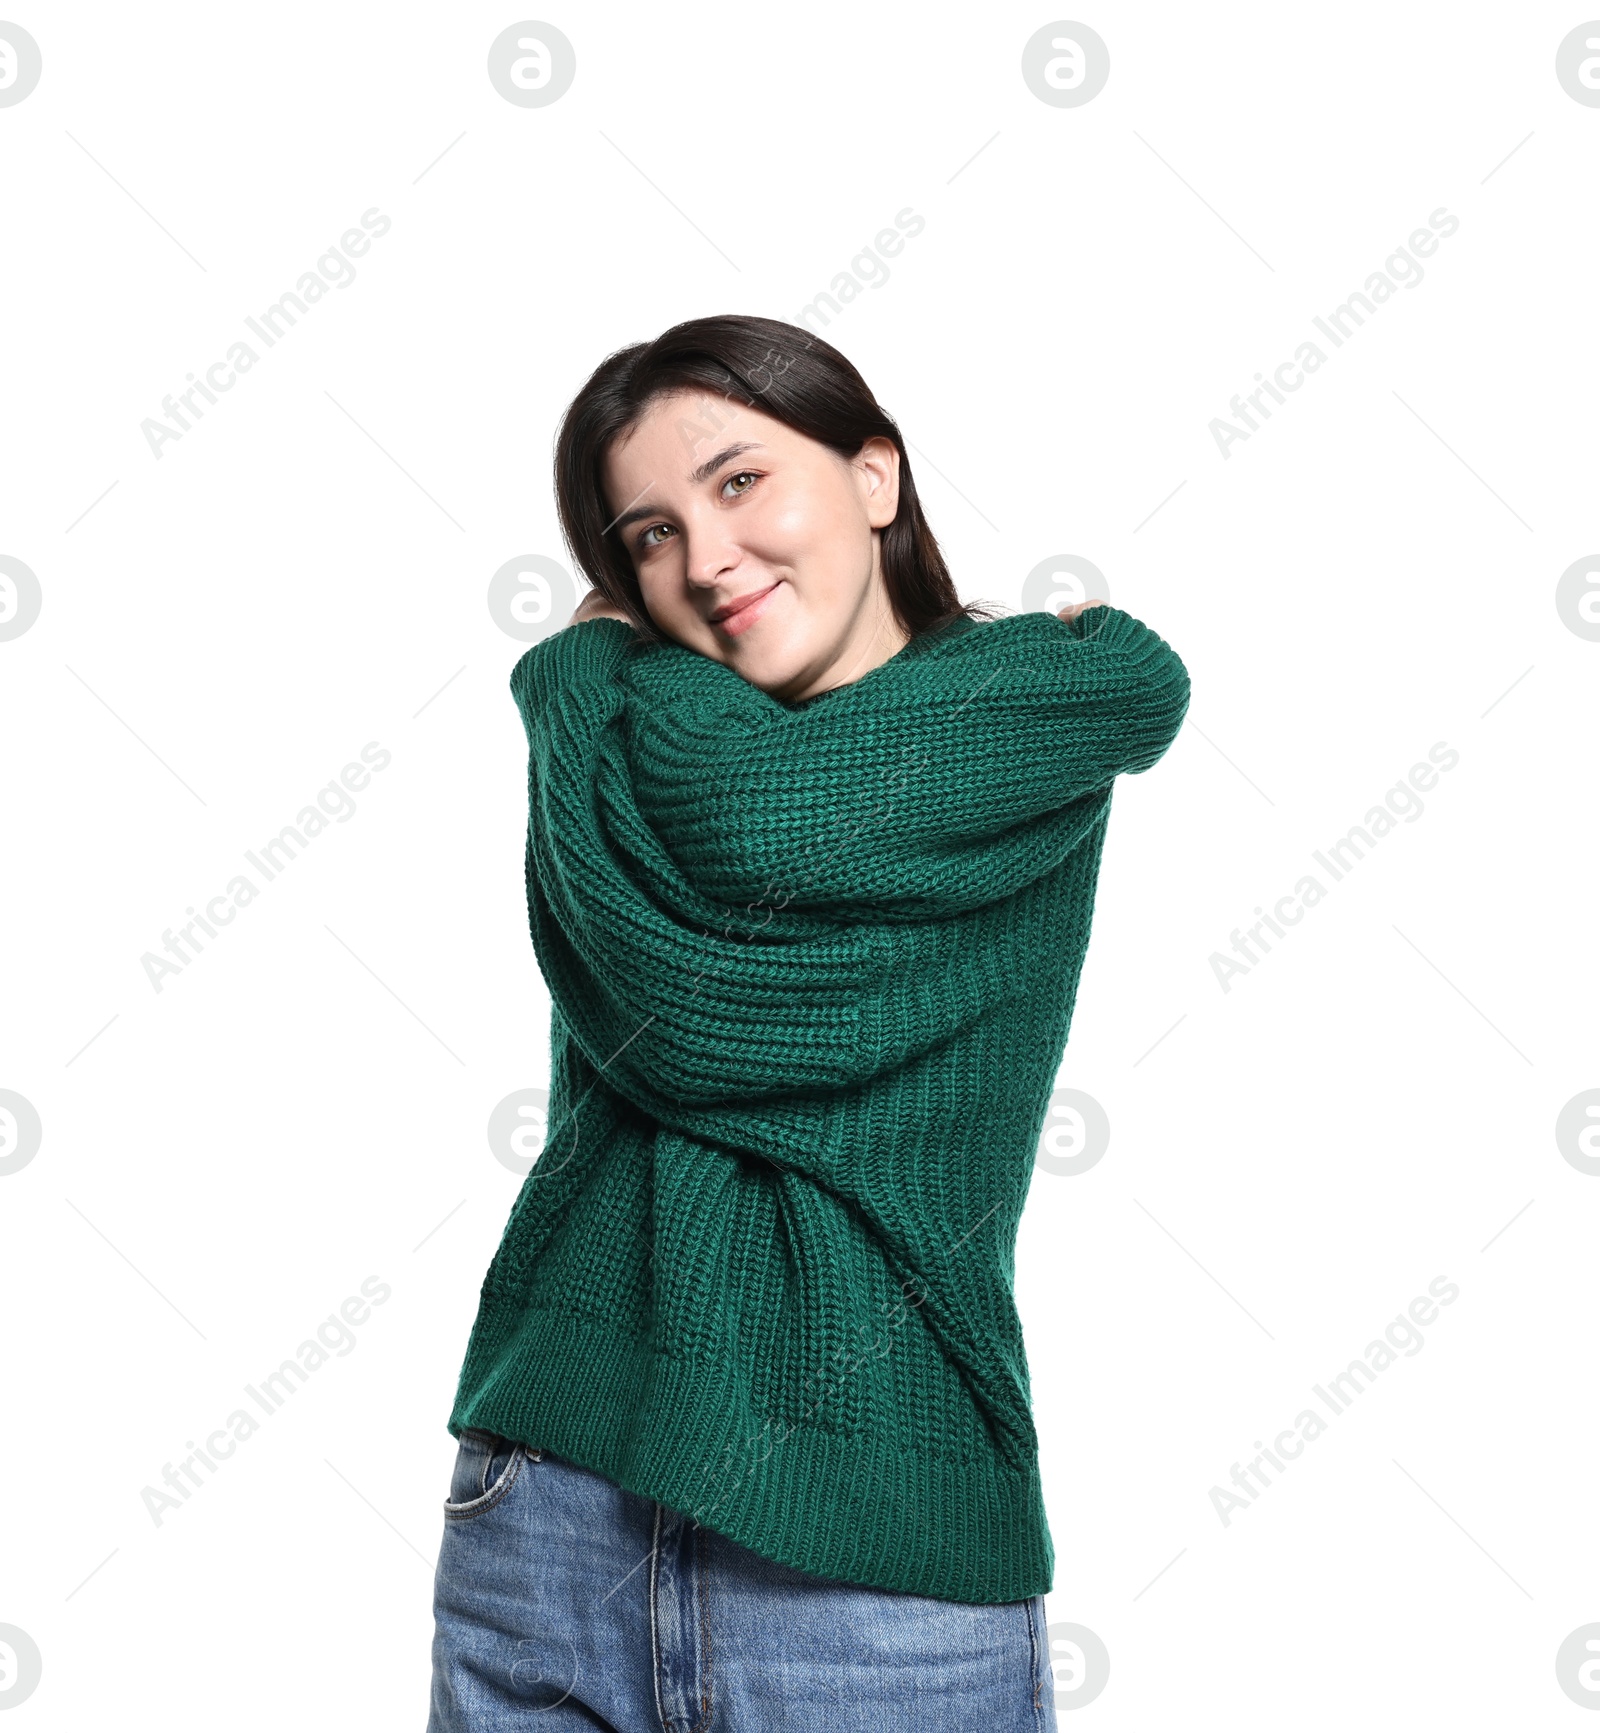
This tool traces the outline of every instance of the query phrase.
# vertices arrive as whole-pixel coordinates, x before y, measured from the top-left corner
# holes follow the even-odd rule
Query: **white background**
[[[526,745],[506,680],[520,652],[485,603],[490,574],[520,553],[561,558],[548,461],[561,409],[604,354],[701,313],[795,317],[906,206],[927,227],[826,329],[897,419],[962,596],[1016,604],[1032,567],[1071,552],[1182,654],[1194,684],[1189,722],[1154,771],[1119,783],[1063,1084],[1092,1093],[1111,1117],[1109,1152],[1080,1178],[1036,1173],[1016,1260],[1058,1567],[1048,1617],[1095,1631],[1112,1662],[1085,1726],[1566,1728],[1556,1648],[1599,1613],[1594,1378],[1598,1181],[1560,1156],[1560,1107],[1599,1082],[1593,881],[1599,652],[1557,614],[1556,579],[1596,547],[1595,187],[1600,117],[1557,84],[1556,46],[1587,14],[1529,0],[1517,7],[1104,5],[1082,14],[1110,47],[1107,87],[1079,109],[1039,102],[1019,71],[1039,8],[586,6],[542,13],[577,49],[572,89],[545,109],[511,106],[486,76],[489,41],[528,13],[483,7],[26,8],[44,76],[0,121],[5,247],[1,550],[38,574],[41,617],[0,649],[6,881],[1,1079],[42,1116],[40,1154],[0,1183],[0,1306],[6,1325],[0,1615],[39,1644],[45,1673],[16,1727],[418,1727],[426,1720],[433,1566],[454,1444],[444,1427],[481,1280],[518,1187],[484,1136],[495,1103],[547,1079],[548,1014],[522,901]],[[393,1289],[338,1357],[159,1528],[140,1497],[371,1274]],[[338,823],[158,994],[139,963],[374,739],[393,759]],[[359,267],[157,460],[139,428],[375,205],[393,221]],[[1322,370],[1224,460],[1207,428],[1443,206],[1460,228]],[[1461,1294],[1271,1488],[1224,1527],[1209,1496],[1442,1274]],[[1210,963],[1441,740],[1460,763],[1259,965],[1223,992]]]

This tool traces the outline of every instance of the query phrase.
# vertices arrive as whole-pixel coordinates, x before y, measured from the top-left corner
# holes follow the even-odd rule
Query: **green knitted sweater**
[[[583,1465],[771,1558],[824,1577],[976,1604],[1013,1601],[1049,1590],[1053,1566],[1013,1274],[1014,1242],[1084,958],[1114,777],[1153,766],[1177,734],[1190,698],[1186,667],[1162,638],[1124,611],[1101,605],[1067,623],[1046,612],[955,621],[923,635],[856,681],[788,705],[684,645],[644,643],[626,623],[604,618],[563,628],[522,655],[510,679],[530,746],[526,877],[532,941],[552,1002],[548,1132],[484,1279],[448,1428],[483,1427]]]

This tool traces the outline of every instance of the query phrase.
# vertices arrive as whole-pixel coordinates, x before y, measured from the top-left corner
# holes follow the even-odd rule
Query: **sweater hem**
[[[704,1526],[769,1559],[812,1575],[857,1585],[973,1604],[1016,1602],[1050,1591],[1054,1564],[1036,1459],[1020,1474],[993,1459],[959,1462],[896,1449],[886,1441],[762,1419],[717,1366],[670,1358],[589,1318],[530,1310],[496,1343],[490,1330],[475,1327],[447,1427],[453,1436],[478,1427],[567,1459],[632,1492],[693,1516]]]

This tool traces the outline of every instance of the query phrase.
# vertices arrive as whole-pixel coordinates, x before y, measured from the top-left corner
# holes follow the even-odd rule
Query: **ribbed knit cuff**
[[[606,616],[573,623],[532,646],[511,670],[510,688],[522,708],[538,710],[560,692],[589,683],[608,679],[638,635],[631,624]]]

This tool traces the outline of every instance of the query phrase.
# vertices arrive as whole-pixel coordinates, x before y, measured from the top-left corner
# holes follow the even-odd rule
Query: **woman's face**
[[[604,488],[611,515],[633,562],[648,614],[665,636],[731,668],[752,684],[791,704],[858,678],[905,646],[907,635],[893,618],[882,576],[879,533],[897,514],[899,455],[891,440],[873,438],[849,461],[776,419],[707,392],[683,391],[655,400],[629,435],[615,442],[604,461]]]

